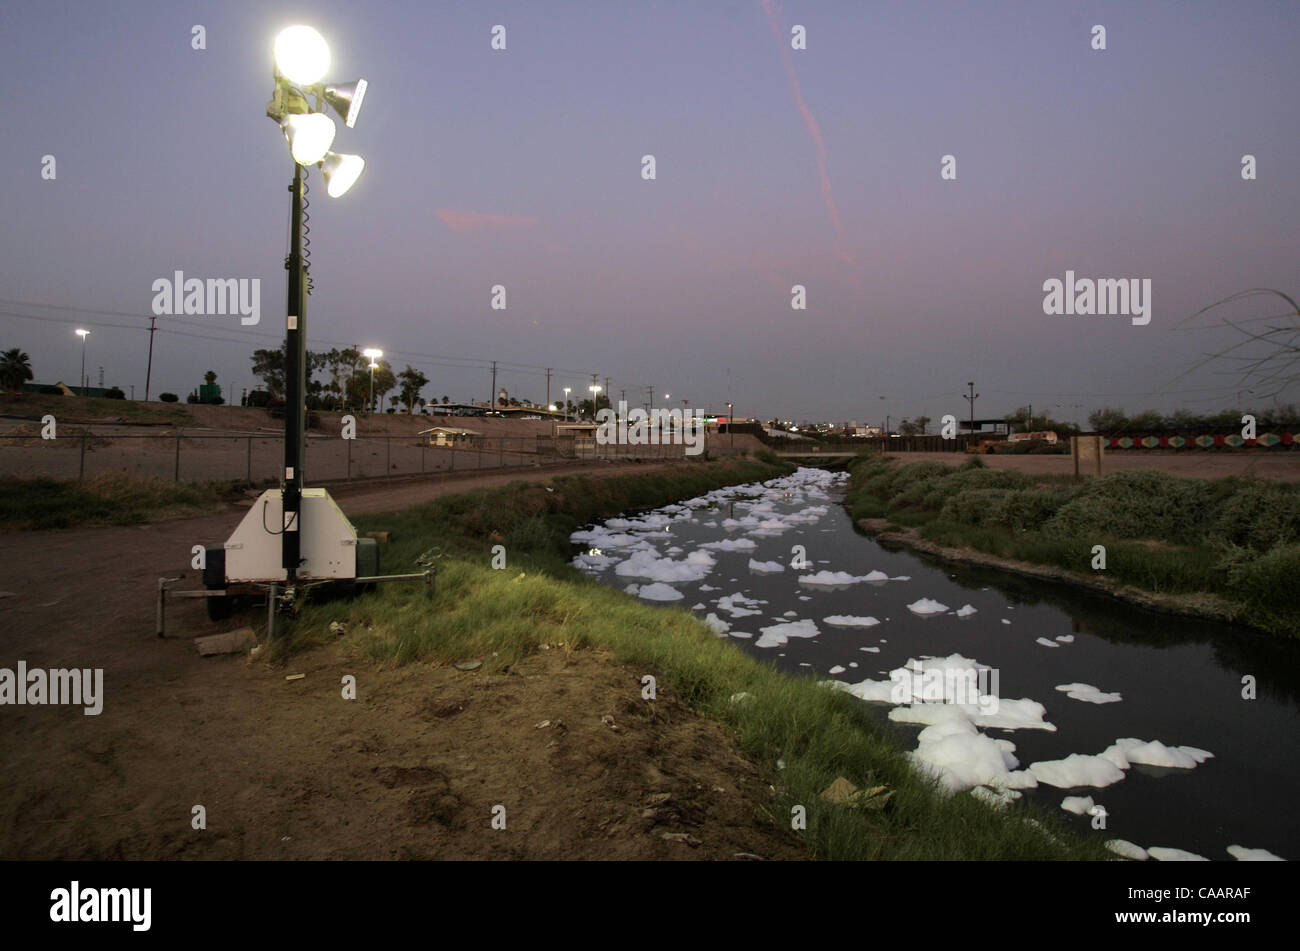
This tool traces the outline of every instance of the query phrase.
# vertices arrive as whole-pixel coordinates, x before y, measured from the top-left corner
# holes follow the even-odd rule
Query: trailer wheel
[[[234,597],[224,595],[223,596],[211,597],[206,598],[208,618],[213,621],[223,621],[230,618],[234,609]]]
[[[226,587],[225,568],[225,551],[223,547],[206,547],[203,574],[204,586],[209,590],[220,590]],[[234,608],[234,598],[230,596],[206,598],[208,618],[213,621],[224,621],[232,615]]]

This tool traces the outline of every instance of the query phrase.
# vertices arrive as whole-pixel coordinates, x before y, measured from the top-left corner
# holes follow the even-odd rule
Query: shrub
[[[173,403],[178,402],[178,398],[177,394],[171,393],[160,393],[159,398],[162,402]]]
[[[105,398],[112,399],[124,400],[126,396],[125,392],[118,387],[112,387],[107,390],[104,395]]]

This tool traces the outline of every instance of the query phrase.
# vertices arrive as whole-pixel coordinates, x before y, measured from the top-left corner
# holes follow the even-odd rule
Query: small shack
[[[477,431],[461,428],[440,426],[420,431],[419,436],[427,437],[430,445],[446,447],[450,446],[467,447],[475,445],[482,434]]]

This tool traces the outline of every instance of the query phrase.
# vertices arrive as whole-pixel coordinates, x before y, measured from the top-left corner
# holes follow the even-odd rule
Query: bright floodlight
[[[286,28],[278,34],[274,43],[274,59],[280,74],[290,81],[299,85],[311,85],[319,82],[329,69],[330,55],[327,43],[317,31],[308,26],[298,25]]]
[[[289,142],[293,158],[299,165],[310,165],[318,163],[327,155],[334,138],[336,129],[333,120],[323,113],[292,114],[283,120],[282,128]]]
[[[353,127],[360,110],[367,86],[367,81],[362,78],[352,83],[326,86],[325,97],[330,106],[345,120],[345,125],[349,128]]]
[[[91,333],[90,331],[85,329],[76,329],[75,334],[84,338]]]
[[[331,197],[339,197],[346,193],[356,181],[364,169],[365,161],[358,155],[349,154],[327,153],[323,160],[322,165],[327,194]]]
[[[372,359],[372,361],[383,356],[383,351],[375,348],[367,348],[362,351],[363,355]]]

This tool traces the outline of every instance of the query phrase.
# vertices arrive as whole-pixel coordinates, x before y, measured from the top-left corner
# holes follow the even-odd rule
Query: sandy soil
[[[422,665],[382,670],[344,660],[345,640],[276,669],[244,657],[199,658],[189,638],[223,628],[208,622],[199,602],[172,604],[165,641],[153,636],[156,579],[182,573],[191,545],[227,535],[240,515],[234,508],[227,514],[150,526],[0,535],[4,595],[0,600],[0,667],[103,667],[105,699],[101,716],[85,716],[80,707],[4,706],[0,750],[6,781],[0,795],[0,859],[331,858],[493,858],[730,859],[744,852],[775,860],[805,857],[797,841],[764,812],[770,792],[717,724],[699,717],[661,690],[654,703],[640,699],[640,671],[617,664],[603,653],[552,648],[501,674]],[[399,508],[466,485],[426,483],[352,488],[338,494],[348,513]],[[341,677],[357,677],[357,700],[341,699]],[[207,830],[190,828],[194,805],[206,807]],[[491,829],[492,809],[506,809],[506,830]],[[509,481],[505,475],[475,479],[475,485]]]
[[[1219,452],[1165,452],[1126,451],[1107,453],[1103,460],[1103,474],[1125,470],[1154,469],[1174,475],[1212,479],[1244,475],[1280,481],[1300,481],[1300,452],[1267,451]],[[979,457],[991,468],[1012,470],[1035,475],[1069,475],[1073,473],[1073,461],[1069,455],[996,455],[984,454]],[[971,457],[963,453],[927,453],[915,452],[886,454],[903,462],[931,460],[958,465]]]

